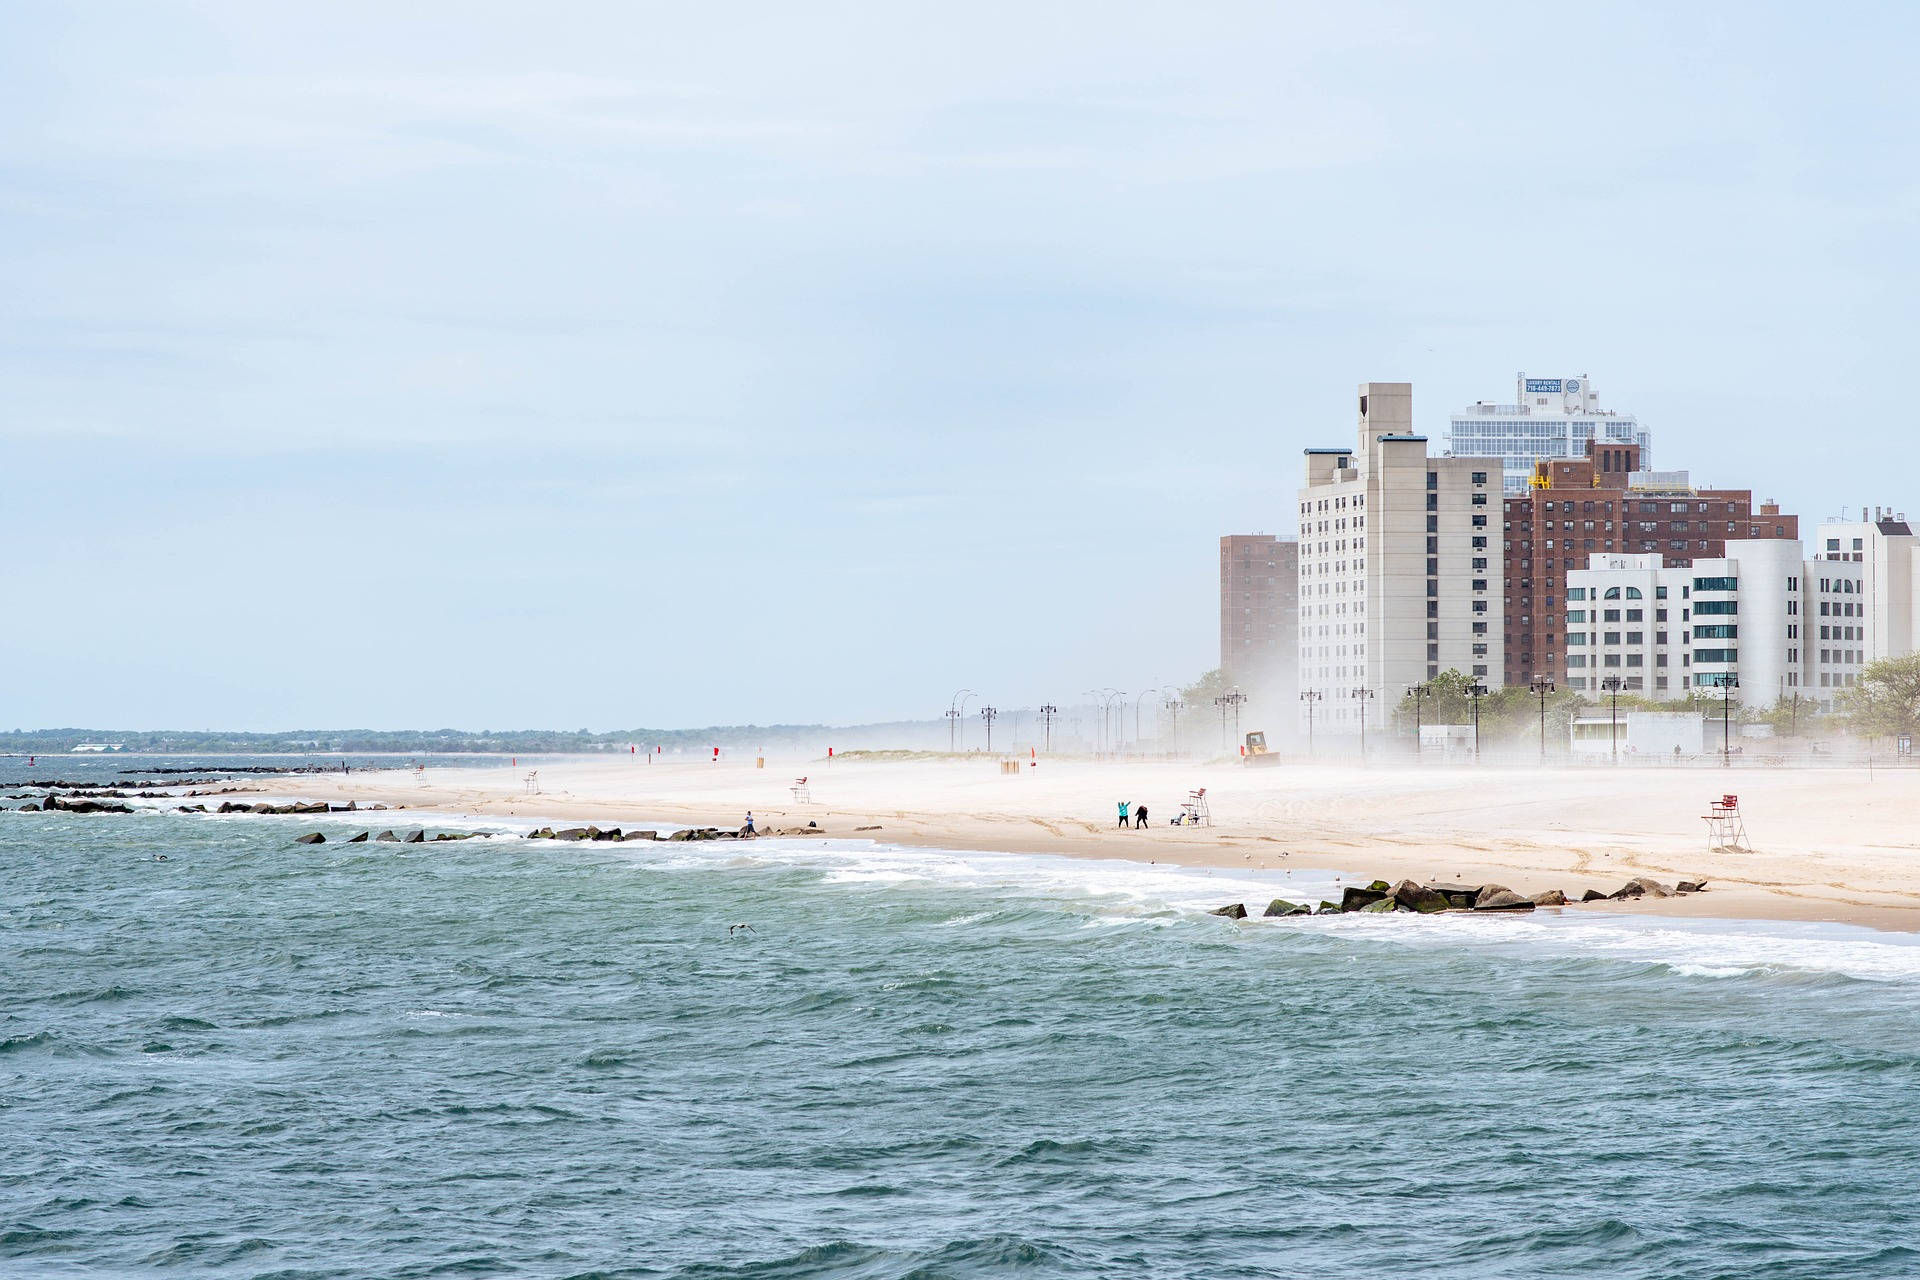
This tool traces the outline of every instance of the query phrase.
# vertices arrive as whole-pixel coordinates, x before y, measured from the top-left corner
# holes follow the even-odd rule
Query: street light
[[[1356,688],[1350,691],[1350,695],[1359,701],[1359,715],[1360,749],[1361,759],[1363,766],[1366,758],[1366,736],[1365,729],[1367,700],[1374,696],[1373,690],[1366,688]]]
[[[1540,713],[1540,759],[1543,766],[1546,761],[1546,741],[1545,728],[1546,696],[1555,691],[1556,686],[1553,681],[1544,677],[1537,677],[1528,687],[1538,694]]]
[[[957,703],[958,714],[954,723],[958,726],[958,749],[964,753],[964,728],[965,702],[978,695],[967,689]]]
[[[1053,719],[1058,713],[1058,708],[1050,703],[1042,706],[1039,710],[1045,726],[1045,745],[1051,754],[1051,724]]]
[[[1618,698],[1623,682],[1620,676],[1607,676],[1601,682],[1601,687],[1610,694],[1611,706],[1611,715],[1610,738],[1613,764],[1618,765],[1618,753],[1617,730],[1618,725],[1617,704]]]
[[[986,732],[986,750],[991,755],[991,731],[993,722],[998,714],[997,709],[989,705],[982,708],[979,713],[985,724]]]
[[[1737,675],[1729,672],[1722,672],[1713,677],[1714,682],[1722,689],[1723,697],[1723,767],[1731,767],[1730,741],[1730,700],[1731,690],[1739,685]]]
[[[964,689],[955,692],[950,702],[949,710],[944,714],[950,723],[950,739],[949,750],[950,754],[956,751],[955,737],[957,724],[963,712],[960,708],[960,702],[963,695],[972,696],[972,691]]]
[[[1422,753],[1421,730],[1421,704],[1423,699],[1434,697],[1433,691],[1426,683],[1407,687],[1407,694],[1415,700],[1416,713],[1415,755],[1417,761]]]
[[[1299,697],[1306,705],[1307,709],[1309,736],[1309,756],[1313,755],[1314,725],[1314,704],[1322,698],[1322,693],[1310,690],[1301,692]]]
[[[1170,695],[1162,703],[1169,717],[1168,741],[1166,755],[1171,758],[1178,753],[1178,715],[1183,705],[1179,699],[1178,694],[1171,686],[1164,686],[1160,692]]]
[[[1221,709],[1223,740],[1223,748],[1230,744],[1226,740],[1226,718],[1229,707],[1234,713],[1234,732],[1237,738],[1239,731],[1239,707],[1247,700],[1247,696],[1240,692],[1237,687],[1218,697],[1214,701]]]
[[[1488,690],[1484,684],[1476,682],[1463,690],[1470,702],[1473,716],[1474,738],[1474,760],[1477,766],[1481,759],[1480,740],[1480,717],[1479,710],[1480,700],[1487,695]]]

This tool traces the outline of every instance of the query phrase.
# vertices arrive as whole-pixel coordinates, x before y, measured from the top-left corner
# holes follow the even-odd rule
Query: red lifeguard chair
[[[790,789],[794,802],[802,804],[811,803],[811,795],[808,777],[803,776],[796,779]]]
[[[1748,838],[1737,794],[1728,793],[1710,802],[1708,814],[1702,816],[1708,825],[1708,851],[1746,853],[1753,851],[1747,843]]]

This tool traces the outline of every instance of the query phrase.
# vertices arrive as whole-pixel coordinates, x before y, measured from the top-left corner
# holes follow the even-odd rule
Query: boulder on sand
[[[595,829],[591,838],[598,841],[618,841],[624,838],[621,829],[617,827],[609,830],[601,830]]]
[[[1479,895],[1480,886],[1436,882],[1427,884],[1425,888],[1439,894],[1446,899],[1448,906],[1455,909],[1470,909]]]
[[[1555,889],[1532,895],[1531,899],[1536,906],[1561,906],[1566,905],[1567,899],[1563,891]]]
[[[1672,886],[1663,885],[1649,877],[1638,877],[1629,883],[1641,887],[1646,896],[1658,898],[1673,896],[1674,890]]]
[[[1609,895],[1603,892],[1593,889],[1589,889],[1584,892],[1580,900],[1582,903],[1608,900]]]
[[[1296,904],[1276,897],[1268,906],[1263,914],[1267,917],[1281,917],[1307,915],[1311,914],[1311,908],[1304,904]]]
[[[1246,919],[1248,913],[1243,903],[1235,903],[1213,910],[1210,914],[1236,920]]]
[[[316,832],[294,837],[294,843],[308,845],[315,845],[325,843],[325,838],[323,834]]]
[[[1678,881],[1675,886],[1675,894],[1681,894],[1703,892],[1706,888],[1706,881]]]
[[[1536,905],[1532,899],[1507,890],[1502,889],[1496,892],[1482,896],[1476,903],[1473,909],[1478,912],[1516,911],[1533,911]]]

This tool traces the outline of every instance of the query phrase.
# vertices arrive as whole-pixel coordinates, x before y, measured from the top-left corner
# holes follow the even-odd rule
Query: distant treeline
[[[824,754],[827,749],[923,749],[946,745],[946,724],[935,720],[848,726],[804,725],[744,725],[681,729],[636,729],[607,732],[544,730],[297,730],[271,732],[84,729],[76,728],[0,731],[0,754],[52,754],[69,752],[82,744],[114,744],[128,752],[180,754],[264,754],[316,752],[430,754],[473,753],[553,754],[588,752],[626,752],[631,747],[662,747],[666,753],[707,751],[716,746],[726,750],[808,751]]]

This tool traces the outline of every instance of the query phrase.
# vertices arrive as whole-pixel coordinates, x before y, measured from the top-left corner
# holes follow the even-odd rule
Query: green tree
[[[1204,673],[1193,683],[1180,691],[1180,699],[1187,707],[1197,709],[1212,709],[1215,698],[1222,696],[1234,687],[1223,669],[1215,668]]]
[[[1904,657],[1884,659],[1870,664],[1862,671],[1857,685],[1840,693],[1838,700],[1840,714],[1854,732],[1868,737],[1912,735],[1920,728],[1920,653]]]

